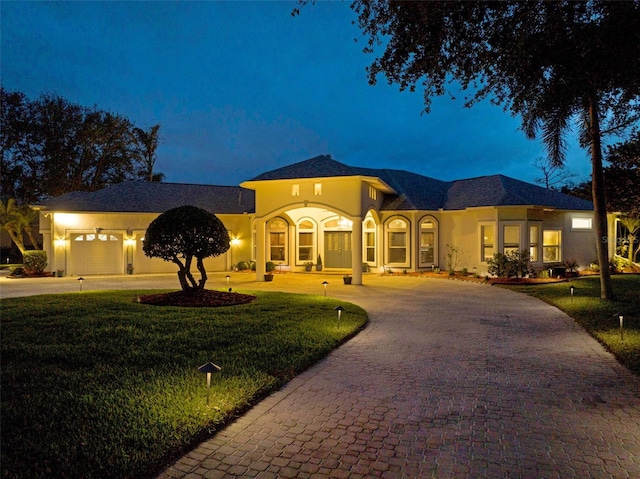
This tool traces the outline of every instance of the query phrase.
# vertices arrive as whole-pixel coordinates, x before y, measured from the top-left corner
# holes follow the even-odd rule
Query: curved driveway
[[[344,286],[339,276],[294,274],[281,274],[271,283],[256,283],[247,275],[232,275],[232,286],[242,289],[265,289],[322,294],[321,281],[329,281],[328,294],[360,305],[368,311],[370,322],[366,329],[314,367],[294,379],[164,471],[158,478],[210,479],[228,477],[287,478],[348,478],[371,477],[400,478],[640,478],[640,379],[618,365],[615,359],[562,312],[537,300],[499,288],[465,282],[365,275],[363,286]],[[85,288],[96,287],[141,287],[147,280],[160,287],[177,287],[175,275],[150,277],[87,278]],[[77,290],[77,280],[69,278],[40,280],[46,293],[48,284]],[[3,278],[0,283],[3,296],[11,296],[11,285]],[[223,283],[224,276],[215,276],[209,281]]]

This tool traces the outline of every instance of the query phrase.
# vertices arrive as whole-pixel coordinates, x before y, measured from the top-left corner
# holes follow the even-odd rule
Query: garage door
[[[105,233],[83,233],[81,234],[72,234],[70,243],[69,274],[118,274],[123,273],[123,237],[121,234]]]

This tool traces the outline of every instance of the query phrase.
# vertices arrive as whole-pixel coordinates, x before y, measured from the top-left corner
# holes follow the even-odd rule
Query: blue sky
[[[375,58],[362,52],[366,42],[356,24],[349,2],[320,3],[302,8],[300,16],[292,17],[293,1],[172,2],[57,2],[1,1],[1,80],[5,89],[21,91],[33,99],[46,92],[60,95],[75,103],[121,113],[143,129],[161,123],[156,171],[163,172],[169,182],[236,185],[266,171],[323,154],[353,166],[404,169],[446,181],[498,173],[531,182],[541,174],[531,163],[545,155],[541,142],[527,140],[519,128],[519,120],[486,101],[469,109],[445,96],[434,100],[431,113],[424,115],[422,93],[401,92],[382,77],[376,86],[368,85],[365,68]],[[586,180],[591,170],[588,156],[571,140],[566,167],[577,175],[575,180]]]

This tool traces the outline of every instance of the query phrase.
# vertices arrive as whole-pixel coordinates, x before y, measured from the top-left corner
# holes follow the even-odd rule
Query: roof
[[[385,195],[382,210],[458,210],[472,207],[491,206],[536,206],[570,210],[593,210],[593,204],[588,201],[502,175],[496,175],[446,182],[403,170],[362,168],[348,166],[333,159],[328,155],[322,155],[291,165],[263,173],[249,182],[303,178],[317,178],[343,176],[365,176],[378,178],[393,189],[393,193]]]
[[[385,194],[381,209],[388,211],[417,210],[460,210],[473,207],[494,206],[532,206],[568,210],[593,210],[593,204],[588,201],[502,175],[496,175],[446,182],[403,170],[354,167],[338,162],[326,154],[261,174],[242,185],[252,186],[257,182],[276,180],[359,176],[374,183]],[[74,192],[47,201],[42,205],[48,209],[62,211],[122,212],[149,212],[160,213],[172,208],[188,204],[202,208],[217,214],[238,214],[255,212],[255,190],[237,186],[219,186],[137,181],[130,181],[108,187],[95,192]]]
[[[43,202],[43,206],[50,210],[63,211],[120,212],[161,213],[173,208],[185,205],[192,205],[209,211],[215,214],[239,214],[255,212],[255,192],[238,186],[222,186],[136,181],[122,182],[94,192],[73,192]]]

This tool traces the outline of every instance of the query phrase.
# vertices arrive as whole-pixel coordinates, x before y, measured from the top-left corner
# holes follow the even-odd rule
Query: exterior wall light
[[[66,245],[66,240],[63,238],[57,238],[55,241],[55,247],[60,248],[64,248]]]

